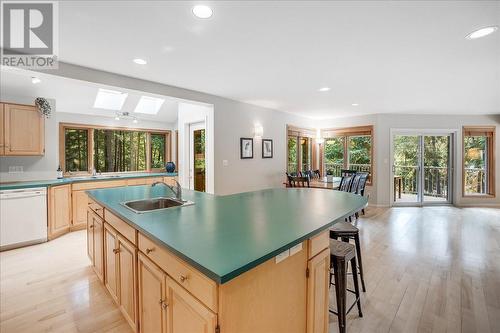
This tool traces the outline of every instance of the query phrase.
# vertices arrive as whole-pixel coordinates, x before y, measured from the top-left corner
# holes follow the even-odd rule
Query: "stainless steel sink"
[[[138,200],[123,202],[122,204],[126,207],[134,212],[139,214],[154,211],[167,209],[177,207],[181,207],[195,204],[191,201],[183,201],[172,198],[160,197],[148,199]]]

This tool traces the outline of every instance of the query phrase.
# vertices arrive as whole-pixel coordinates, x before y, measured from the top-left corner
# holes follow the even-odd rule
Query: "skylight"
[[[146,96],[141,96],[141,97],[134,111],[136,113],[148,114],[155,115],[158,113],[161,107],[164,102],[164,99]]]
[[[99,88],[94,105],[94,108],[97,108],[117,111],[121,110],[126,99],[128,94],[123,92],[104,89]]]

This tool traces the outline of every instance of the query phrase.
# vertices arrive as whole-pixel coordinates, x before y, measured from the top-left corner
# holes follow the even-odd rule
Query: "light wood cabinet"
[[[71,230],[79,230],[84,228],[87,223],[87,215],[88,201],[88,197],[84,190],[79,191],[72,191],[72,221]]]
[[[88,209],[87,214],[88,217],[87,222],[87,237],[88,255],[92,263],[93,268],[100,280],[102,281],[104,280],[103,249],[103,232],[104,224],[102,219],[90,209]]]
[[[5,153],[5,145],[4,126],[4,103],[0,103],[0,156],[3,156]]]
[[[167,293],[165,301],[167,304],[167,333],[182,333],[186,332],[199,333],[212,333],[216,331],[217,321],[217,316],[208,309],[188,292],[183,288],[177,284],[174,280],[167,276],[166,279]]]
[[[166,274],[144,255],[141,253],[138,254],[138,293],[139,315],[139,333],[167,333],[166,313],[167,303],[165,303],[166,289]]]
[[[116,255],[118,250],[117,245],[117,234],[115,230],[106,223],[105,222],[104,229],[104,272],[105,270],[104,279],[104,283],[109,292],[116,303],[119,304],[118,295],[117,266],[117,257]]]
[[[145,179],[145,183],[146,185],[150,185],[156,182],[160,181],[164,181],[164,178],[162,177],[150,177]]]
[[[330,252],[328,248],[327,248],[308,261],[307,302],[307,333],[323,333],[328,332],[328,324],[329,318],[328,314],[329,294],[328,290],[329,286]]]
[[[137,302],[136,285],[136,248],[128,241],[118,233],[117,238],[117,246],[118,250],[117,257],[117,264],[118,291],[119,307],[128,323],[135,329],[137,326],[137,311],[136,306]]]
[[[49,240],[68,232],[70,231],[71,215],[71,185],[66,185],[53,186],[49,188],[48,203],[48,236]]]
[[[37,156],[44,155],[45,150],[44,145],[45,131],[44,133],[45,123],[44,118],[35,106],[26,105],[10,104],[5,103],[3,106],[3,124],[2,128],[4,133],[4,154],[16,156]]]

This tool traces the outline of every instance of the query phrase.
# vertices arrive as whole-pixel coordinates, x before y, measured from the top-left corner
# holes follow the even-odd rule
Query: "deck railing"
[[[486,169],[482,168],[464,168],[465,184],[465,194],[486,194],[487,192]]]
[[[338,177],[342,176],[341,175],[341,170],[345,168],[343,164],[329,163],[325,163],[325,172],[331,170],[333,174],[333,176]],[[367,172],[371,173],[371,165],[369,164],[350,164],[347,169],[352,170],[354,170],[360,172]]]
[[[447,198],[448,194],[448,167],[440,167],[424,166],[423,192],[424,196],[430,196],[443,198]],[[409,194],[416,194],[418,190],[417,178],[418,166],[395,166],[395,176],[402,176],[402,193]]]

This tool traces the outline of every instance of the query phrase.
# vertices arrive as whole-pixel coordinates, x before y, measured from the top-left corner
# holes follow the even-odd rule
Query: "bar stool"
[[[329,308],[329,312],[337,315],[338,319],[340,333],[346,332],[346,316],[354,306],[357,304],[359,316],[363,318],[361,307],[359,286],[358,283],[358,274],[352,274],[354,286],[354,291],[347,288],[347,270],[348,262],[351,262],[352,267],[356,267],[356,257],[354,245],[344,242],[330,239],[330,257],[331,261],[330,278],[330,285],[334,284],[337,303],[337,313]],[[347,291],[355,294],[356,300],[346,311],[347,306],[346,305]],[[334,277],[335,284],[332,283],[332,274]]]
[[[359,271],[363,292],[366,292],[363,269],[361,253],[359,234],[359,229],[350,223],[344,222],[338,222],[333,225],[330,229],[330,238],[336,240],[340,237],[343,242],[349,243],[349,239],[353,239],[355,244],[357,260],[359,265],[356,270],[357,274]],[[355,271],[354,266],[352,267],[353,275]]]

